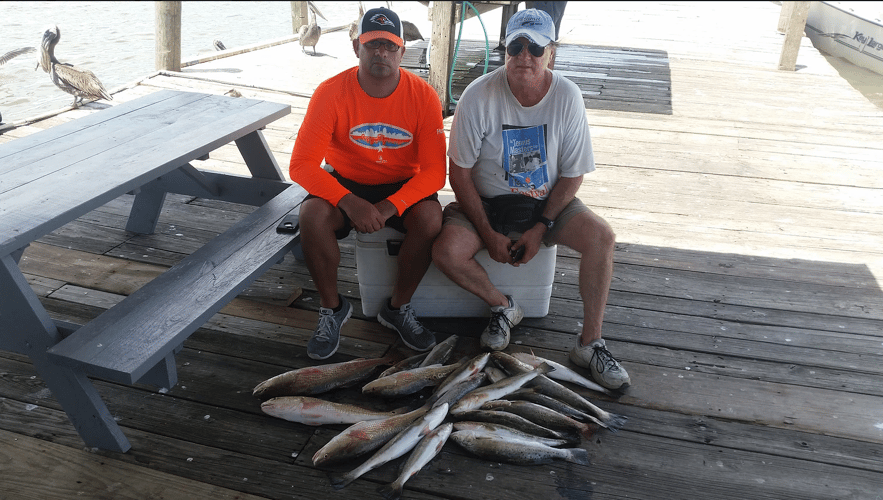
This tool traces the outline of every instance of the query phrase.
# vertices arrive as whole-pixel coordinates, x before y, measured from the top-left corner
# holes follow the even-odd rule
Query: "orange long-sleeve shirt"
[[[385,184],[410,179],[399,191],[388,199],[401,215],[408,207],[442,188],[445,184],[446,166],[446,144],[439,99],[433,88],[413,73],[403,70],[396,90],[387,98],[374,98],[367,95],[357,83],[357,66],[324,81],[315,91],[296,139],[290,163],[290,178],[312,194],[328,201],[335,206],[349,191],[320,166],[323,160],[345,178],[366,185]]]

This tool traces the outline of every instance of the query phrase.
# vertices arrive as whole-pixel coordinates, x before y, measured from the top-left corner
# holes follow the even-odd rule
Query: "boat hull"
[[[854,11],[840,2],[827,2],[816,1],[811,2],[805,32],[816,48],[830,55],[844,58],[854,64],[883,75],[883,23]]]

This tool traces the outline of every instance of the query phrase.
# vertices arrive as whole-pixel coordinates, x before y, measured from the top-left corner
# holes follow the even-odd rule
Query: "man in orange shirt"
[[[290,178],[310,192],[300,209],[299,221],[304,258],[320,297],[319,323],[306,349],[312,359],[326,359],[335,353],[339,345],[341,327],[352,315],[352,306],[337,290],[337,280],[340,252],[337,240],[346,237],[354,227],[359,232],[372,233],[388,225],[406,234],[398,258],[398,271],[392,295],[378,315],[380,323],[397,331],[406,345],[418,351],[427,351],[435,345],[435,335],[420,323],[410,305],[411,298],[431,262],[431,245],[440,231],[442,218],[436,192],[445,185],[446,146],[440,102],[433,88],[414,74],[399,68],[405,50],[400,19],[392,10],[377,7],[365,13],[359,24],[359,36],[352,43],[359,65],[322,82],[312,97],[293,149],[290,166]],[[322,169],[323,158],[330,171]]]

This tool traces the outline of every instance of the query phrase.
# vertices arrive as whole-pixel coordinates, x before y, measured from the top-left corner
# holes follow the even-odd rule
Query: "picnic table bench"
[[[174,356],[186,338],[266,270],[299,244],[298,233],[276,233],[276,227],[284,216],[296,209],[306,194],[301,187],[286,181],[259,129],[290,112],[290,106],[271,102],[177,91],[160,91],[0,146],[0,312],[0,348],[27,355],[88,446],[124,452],[131,447],[88,377],[92,376],[129,384],[142,382],[169,388],[177,382]],[[126,229],[147,234],[154,230],[167,191],[259,206],[250,215],[83,327],[53,322],[17,265],[29,243],[125,193],[137,193]],[[252,176],[248,177],[202,171],[189,163],[232,141],[236,143]]]

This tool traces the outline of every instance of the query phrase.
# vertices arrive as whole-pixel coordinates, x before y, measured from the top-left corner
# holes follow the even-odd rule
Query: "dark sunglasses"
[[[400,47],[396,43],[389,41],[385,41],[382,39],[375,39],[364,43],[363,45],[370,50],[374,50],[378,48],[383,45],[386,51],[390,52],[394,52],[398,51]]]
[[[510,56],[514,57],[521,53],[522,49],[524,48],[524,44],[520,42],[511,42],[507,47],[507,52]],[[535,57],[540,58],[544,53],[545,47],[534,43],[530,43],[527,47],[530,53]]]

